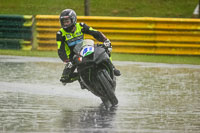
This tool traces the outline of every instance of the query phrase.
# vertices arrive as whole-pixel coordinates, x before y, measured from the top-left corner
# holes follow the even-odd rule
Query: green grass
[[[58,51],[40,51],[34,50],[30,51],[18,50],[10,50],[0,49],[0,55],[8,55],[23,56],[27,56],[42,57],[58,57],[57,52]]]
[[[180,56],[158,55],[142,55],[130,54],[126,54],[112,53],[113,62],[114,61],[126,61],[143,62],[148,62],[161,63],[178,64],[189,64],[200,65],[200,57],[198,56]],[[59,58],[57,54],[57,51],[31,51],[13,50],[0,50],[0,55],[9,55],[26,56],[44,57],[52,57]]]
[[[183,56],[173,55],[146,55],[130,54],[120,54],[114,53],[113,56],[113,60],[117,60],[122,61],[126,60],[126,61],[143,62],[149,62],[160,63],[177,64],[187,64],[200,65],[200,56],[185,56],[181,55]]]
[[[199,1],[200,0],[90,0],[90,12],[92,16],[117,16],[140,17],[179,17],[188,18],[192,17],[193,12],[195,8]],[[84,0],[29,0],[1,0],[0,5],[0,10],[1,8],[0,14],[10,14],[33,15],[42,14],[55,15],[59,15],[62,10],[67,8],[71,8],[75,10],[77,13],[77,15],[84,15]]]

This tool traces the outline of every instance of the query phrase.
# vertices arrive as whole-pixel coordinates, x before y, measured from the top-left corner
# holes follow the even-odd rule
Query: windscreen
[[[83,47],[86,46],[94,46],[94,41],[89,39],[85,39],[87,40],[84,40],[76,45],[73,50],[76,54],[79,54]]]

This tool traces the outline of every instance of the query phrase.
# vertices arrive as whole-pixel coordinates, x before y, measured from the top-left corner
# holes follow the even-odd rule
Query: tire
[[[118,100],[117,97],[116,97],[114,92],[115,90],[113,87],[112,82],[112,78],[111,80],[110,76],[106,70],[102,70],[98,72],[98,78],[101,84],[102,88],[103,92],[104,90],[105,97],[109,100],[113,107],[114,106],[118,104]]]

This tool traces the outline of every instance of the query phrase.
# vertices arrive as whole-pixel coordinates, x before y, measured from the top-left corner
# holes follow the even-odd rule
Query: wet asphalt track
[[[64,86],[58,81],[64,67],[60,60],[56,58],[42,58],[30,57],[4,56],[0,55],[0,133],[22,133],[26,132],[37,133],[43,132],[60,133],[76,132],[79,133],[106,133],[115,132],[124,133],[128,132],[147,133],[200,133],[200,65],[177,65],[149,63],[119,62],[113,62],[121,71],[123,75],[117,78],[117,85],[116,94],[119,100],[119,106],[109,111],[105,110],[101,103],[100,99],[94,96],[86,90],[81,90],[78,81]]]

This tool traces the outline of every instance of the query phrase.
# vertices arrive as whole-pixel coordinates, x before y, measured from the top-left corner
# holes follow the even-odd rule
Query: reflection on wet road
[[[50,132],[54,133],[59,132],[65,133],[72,132],[95,133],[138,132],[153,133],[151,132],[168,133],[200,133],[200,65],[177,65],[146,63],[122,62],[113,62],[121,71],[123,75],[117,78],[117,89],[116,94],[119,100],[119,106],[111,110],[105,110],[101,104],[101,100],[86,90],[81,90],[79,84],[76,82],[62,86],[59,80],[63,67],[59,59],[49,58],[19,57],[9,56],[0,56],[0,133],[14,132],[16,133],[27,132]]]

